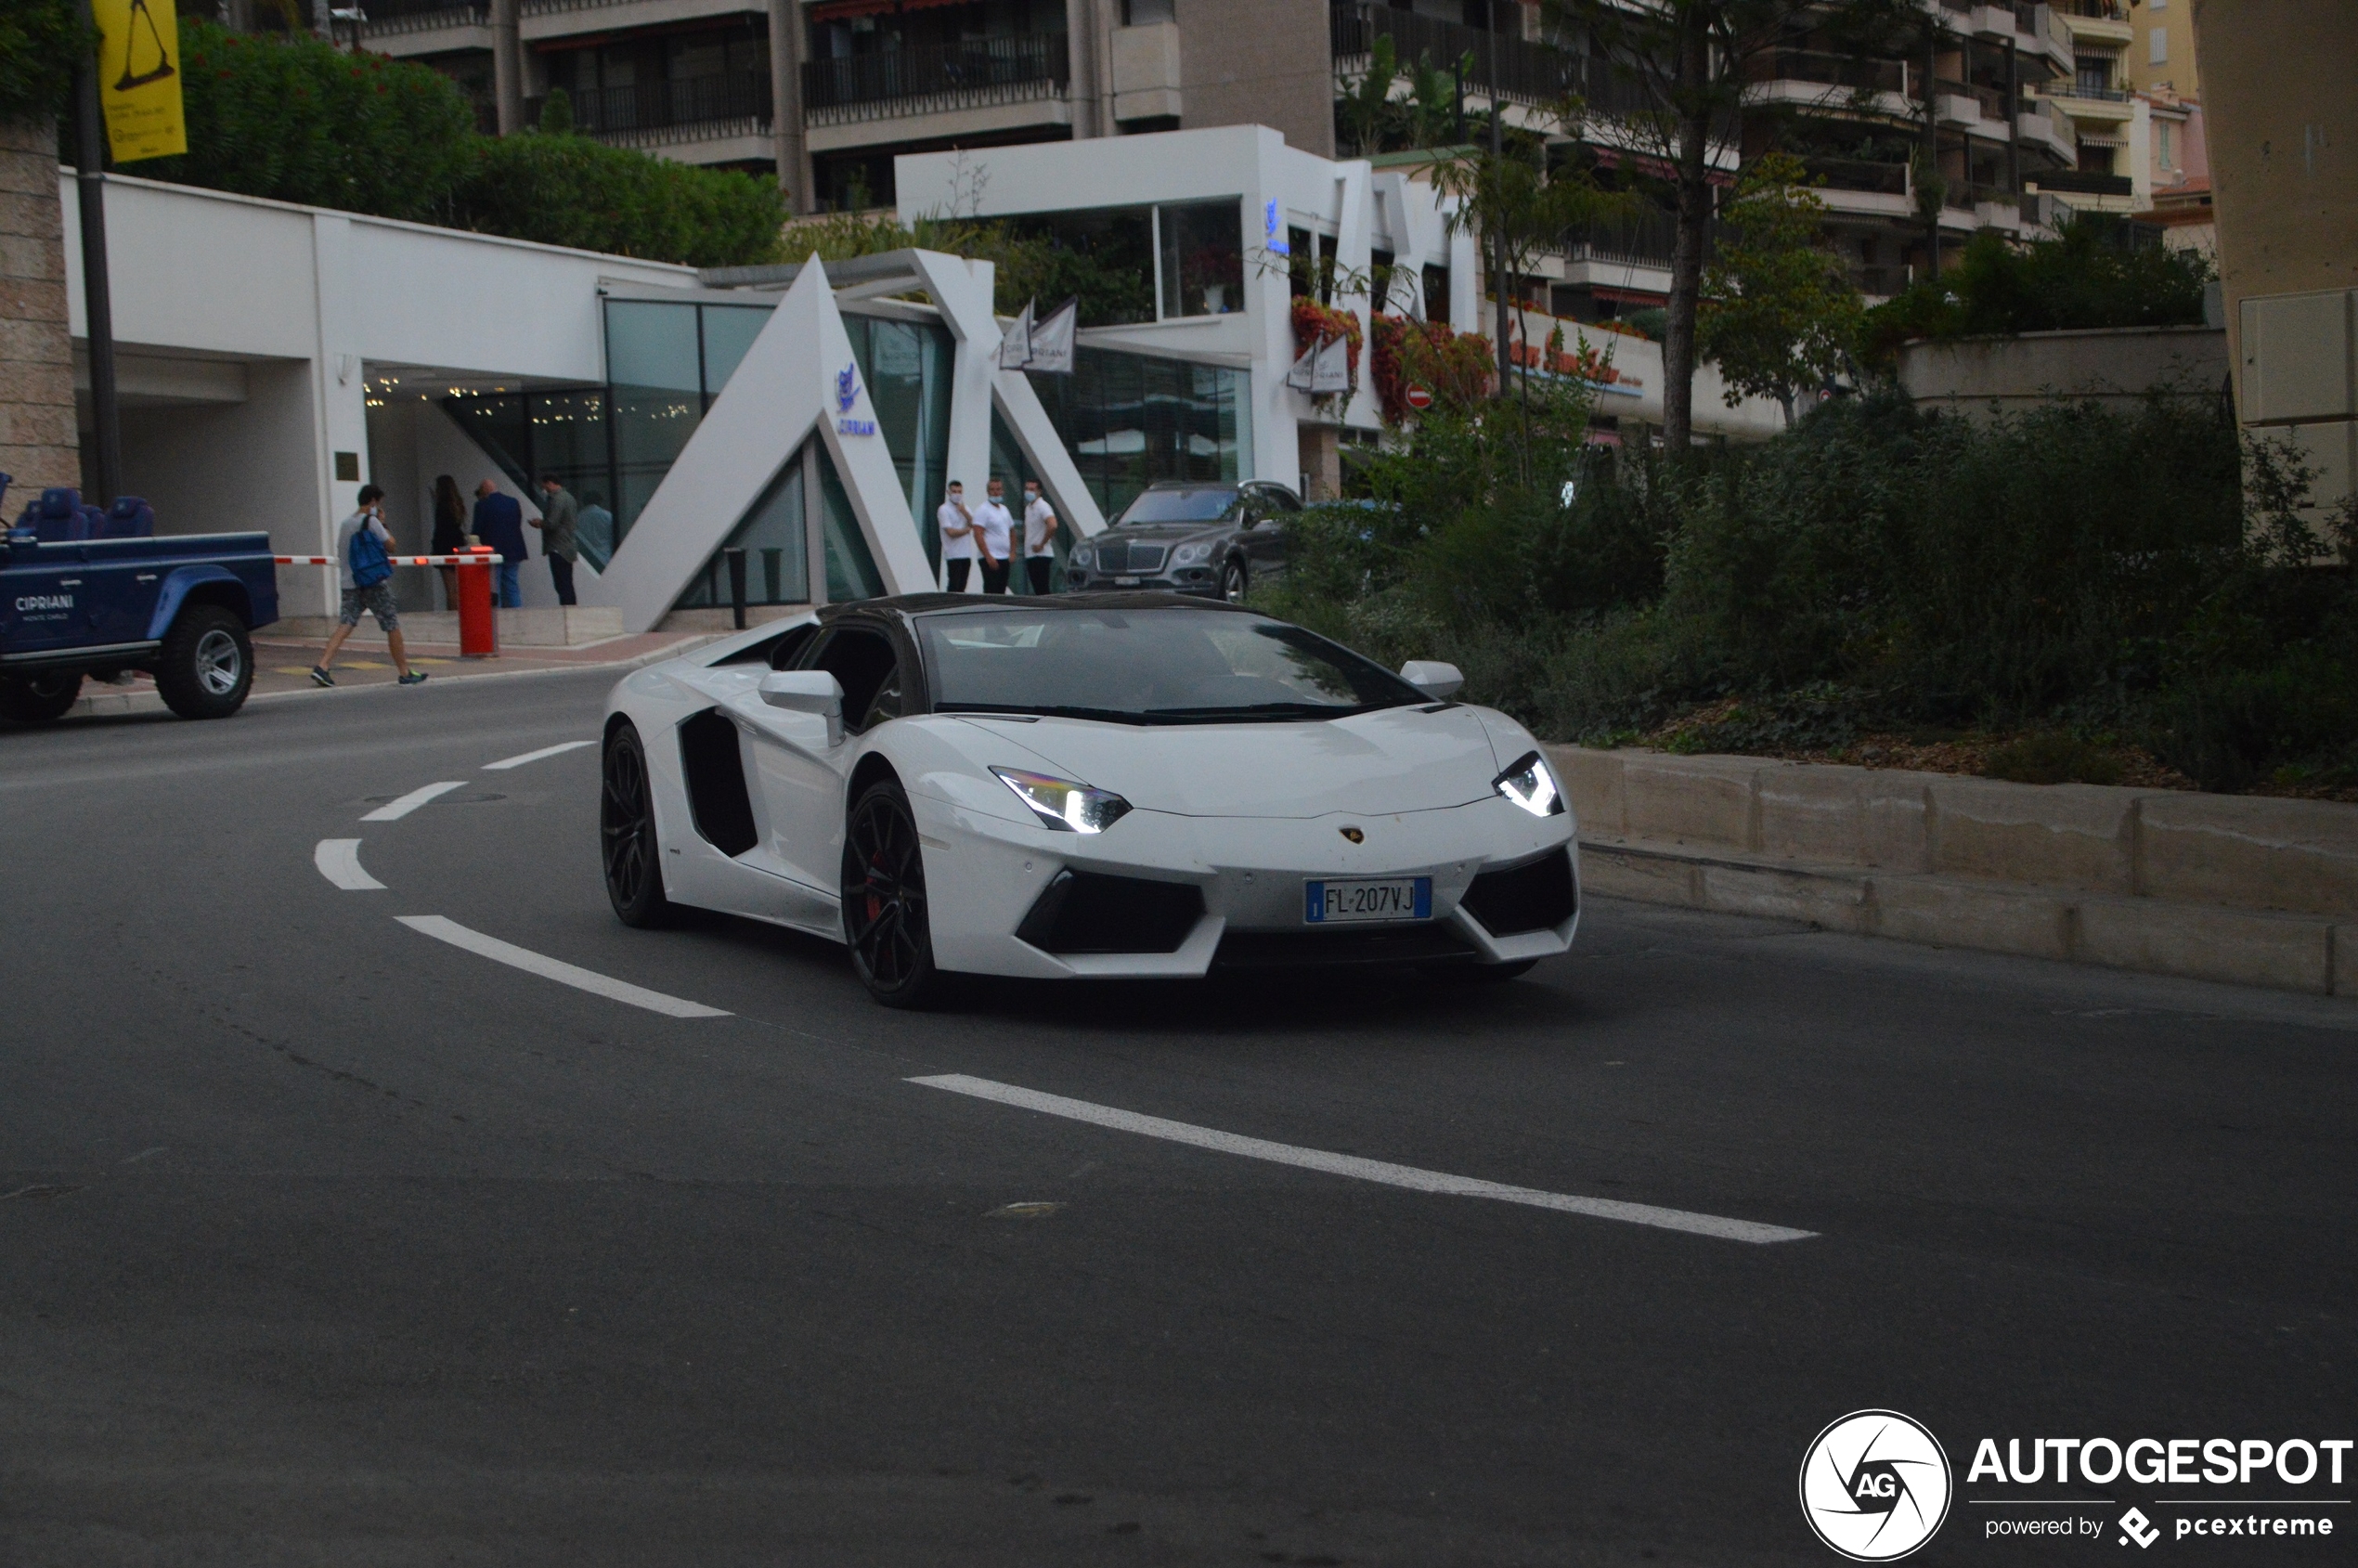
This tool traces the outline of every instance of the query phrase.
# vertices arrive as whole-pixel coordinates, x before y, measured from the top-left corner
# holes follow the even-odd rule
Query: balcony
[[[1465,80],[1468,89],[1490,92],[1494,43],[1497,97],[1535,105],[1554,102],[1577,84],[1575,58],[1557,48],[1413,13],[1346,0],[1330,8],[1330,40],[1333,61],[1338,70],[1364,66],[1377,36],[1390,34],[1403,69],[1412,68],[1421,57],[1445,72],[1470,54],[1471,58]]]
[[[615,145],[640,146],[768,133],[771,120],[771,88],[767,73],[743,73],[665,80],[572,93],[576,130]],[[537,123],[543,99],[527,103],[527,123]]]
[[[1062,32],[994,37],[925,47],[810,60],[802,66],[806,122],[816,126],[1062,97],[1069,79],[1068,36]]]
[[[1811,156],[1803,160],[1807,171],[1827,189],[1901,197],[1909,195],[1909,170],[1906,164],[1830,157]]]
[[[2026,174],[2026,179],[2036,183],[2045,191],[2087,195],[2128,197],[2133,195],[2133,182],[2130,176],[2104,172],[2079,170],[2055,170]]]
[[[1790,81],[1905,96],[1907,91],[1906,67],[1898,60],[1865,59],[1826,52],[1793,49],[1777,51],[1757,60],[1752,68],[1752,79],[1759,82]]]
[[[1561,251],[1568,261],[1627,264],[1665,270],[1671,266],[1677,228],[1676,214],[1652,206],[1624,219],[1599,221],[1569,234]],[[1711,245],[1706,236],[1706,254]]]
[[[364,39],[371,41],[444,29],[488,25],[489,0],[369,0],[362,30]]]

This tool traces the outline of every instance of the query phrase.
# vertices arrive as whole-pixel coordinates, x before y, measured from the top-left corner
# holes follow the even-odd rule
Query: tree
[[[1697,316],[1713,213],[1711,153],[1716,146],[1730,145],[1747,88],[1769,55],[1806,31],[1862,58],[1885,54],[1898,39],[1921,36],[1924,19],[1918,0],[1660,0],[1636,6],[1620,0],[1547,0],[1552,20],[1561,31],[1586,38],[1591,55],[1644,106],[1623,118],[1631,135],[1670,166],[1677,220],[1664,337],[1665,447],[1682,453],[1691,441]]]
[[[78,65],[96,41],[85,0],[0,0],[0,121],[48,121],[63,108]]]
[[[1703,278],[1698,323],[1698,352],[1719,364],[1729,407],[1746,395],[1772,397],[1792,425],[1796,394],[1849,368],[1861,317],[1861,300],[1841,259],[1822,244],[1823,202],[1809,188],[1805,165],[1791,154],[1769,152],[1749,165],[1720,211],[1718,251]]]

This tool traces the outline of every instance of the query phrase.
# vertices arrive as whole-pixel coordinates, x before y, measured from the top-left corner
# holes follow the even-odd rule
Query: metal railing
[[[1649,208],[1624,218],[1594,222],[1566,236],[1562,253],[1568,260],[1635,264],[1666,270],[1671,264],[1677,231],[1676,214],[1657,208]]]
[[[1802,161],[1810,176],[1821,179],[1827,189],[1903,196],[1909,194],[1909,172],[1907,164],[1841,158],[1808,156]]]
[[[477,25],[488,22],[489,0],[369,0],[365,6],[366,19],[361,25],[363,38],[392,36],[446,27]]]
[[[1005,36],[810,60],[802,65],[805,115],[814,123],[830,123],[1060,96],[1069,80],[1068,36],[1056,32]]]
[[[2134,187],[2131,176],[2105,172],[2078,170],[2053,170],[2028,174],[2025,178],[2036,181],[2043,190],[2087,195],[2129,196],[2133,194]]]
[[[2122,22],[2128,21],[2127,9],[2120,0],[2049,0],[2057,11],[2088,19]]]
[[[1760,81],[1788,80],[1903,95],[1907,90],[1906,67],[1898,60],[1869,59],[1820,51],[1793,49],[1778,50],[1758,59],[1753,68],[1753,79]]]
[[[2126,103],[2131,96],[2126,89],[2088,85],[2070,79],[2059,79],[2043,86],[2042,97],[2078,98],[2085,100]]]
[[[730,75],[708,75],[581,90],[571,93],[576,130],[591,136],[603,136],[679,127],[716,125],[732,122],[767,125],[771,112],[771,90],[768,73],[745,72]],[[527,122],[537,123],[539,99],[527,105]]]
[[[1343,0],[1330,7],[1330,46],[1337,66],[1362,62],[1369,56],[1375,37],[1389,34],[1403,70],[1412,69],[1421,57],[1445,72],[1471,54],[1465,81],[1468,88],[1490,89],[1494,42],[1497,96],[1536,104],[1553,101],[1578,85],[1577,58],[1561,49],[1442,19],[1352,0]]]

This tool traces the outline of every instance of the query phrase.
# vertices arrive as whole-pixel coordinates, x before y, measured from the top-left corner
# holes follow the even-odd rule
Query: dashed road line
[[[1076,1121],[1213,1151],[1438,1195],[1479,1198],[1754,1244],[1794,1241],[1813,1238],[1815,1232],[1654,1206],[1548,1192],[1263,1140],[959,1074],[910,1078],[906,1082]]]
[[[564,743],[506,758],[485,765],[484,771],[506,771],[545,758],[595,745],[595,740],[585,739]]]
[[[729,1012],[632,985],[516,946],[476,931],[438,915],[396,916],[400,923],[417,931],[486,958],[598,995],[674,1017],[688,1018],[729,1017]]]
[[[346,890],[384,890],[385,886],[369,874],[361,864],[358,856],[361,840],[357,838],[330,838],[319,841],[315,849],[315,865],[323,876],[337,888]]]
[[[360,820],[364,822],[386,822],[399,820],[440,796],[463,786],[463,781],[449,781],[429,784],[409,792],[364,815]]]

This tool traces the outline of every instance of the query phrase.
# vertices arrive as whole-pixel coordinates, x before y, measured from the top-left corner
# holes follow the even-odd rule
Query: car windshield
[[[1428,695],[1376,664],[1306,630],[1255,616],[1181,608],[949,611],[918,619],[936,712],[1003,712],[1162,724],[1328,719],[1379,708],[1427,703]]]
[[[1237,503],[1239,492],[1231,486],[1150,488],[1134,499],[1115,525],[1138,524],[1206,523],[1219,520]]]

